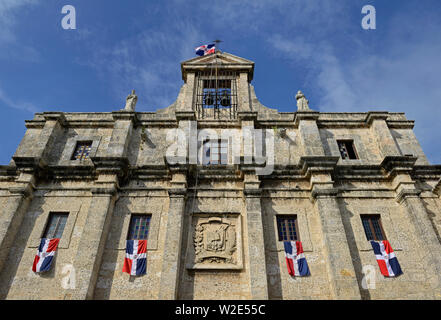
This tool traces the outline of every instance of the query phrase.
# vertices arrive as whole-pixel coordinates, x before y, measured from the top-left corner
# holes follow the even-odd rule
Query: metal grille
[[[56,238],[60,239],[63,233],[66,223],[68,217],[68,213],[51,213],[50,212],[49,221],[46,227],[43,238],[52,239]]]
[[[200,72],[197,74],[196,97],[196,102],[195,106],[198,119],[236,119],[237,103],[237,85],[236,80],[237,76],[235,72],[219,71],[213,68],[209,71]]]
[[[151,217],[150,215],[133,215],[130,223],[128,236],[128,240],[143,240],[147,239]]]
[[[277,219],[279,241],[296,241],[298,240],[297,229],[297,220],[296,216],[292,217],[288,217],[278,216]]]
[[[337,141],[339,149],[342,159],[358,159],[353,142],[352,140],[348,140],[346,141]]]
[[[92,144],[92,141],[80,141],[79,143],[78,141],[71,160],[83,160],[89,158],[90,153]]]
[[[374,241],[386,240],[379,215],[365,215],[361,217],[365,233],[366,234],[367,240],[376,240]]]
[[[202,164],[207,165],[214,165],[221,164],[223,165],[228,164],[228,140],[209,140],[203,143],[203,151]]]

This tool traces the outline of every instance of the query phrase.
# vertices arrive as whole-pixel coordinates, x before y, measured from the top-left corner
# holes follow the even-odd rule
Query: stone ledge
[[[317,121],[319,118],[320,114],[321,113],[316,111],[310,110],[312,111],[299,111],[295,113],[294,118],[294,124],[297,128],[301,120],[310,120]]]
[[[62,127],[65,127],[67,125],[67,121],[65,117],[63,112],[44,112],[42,115],[46,121],[58,121]]]
[[[384,120],[384,121],[389,117],[389,113],[386,111],[369,111],[367,115],[365,121],[365,122],[367,126],[371,126],[371,125],[374,120]]]
[[[175,111],[176,119],[177,121],[186,120],[196,120],[196,118],[195,111]]]
[[[300,159],[299,164],[301,171],[305,176],[309,176],[310,172],[321,173],[330,173],[334,171],[337,165],[337,163],[340,157],[332,156],[302,156]]]
[[[258,112],[256,111],[237,111],[237,115],[238,117],[241,121],[245,121],[249,120],[249,121],[253,120],[257,120],[258,114]]]
[[[396,198],[395,198],[398,203],[400,203],[405,199],[408,197],[413,197],[413,198],[417,197],[421,194],[421,190],[415,189],[402,189],[396,196]]]
[[[386,156],[381,163],[380,166],[387,172],[391,174],[395,174],[399,172],[402,173],[411,173],[414,167],[417,157],[411,156]]]

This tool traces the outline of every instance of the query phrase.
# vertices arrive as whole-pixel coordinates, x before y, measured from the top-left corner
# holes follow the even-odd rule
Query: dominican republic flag
[[[41,272],[45,272],[50,270],[54,256],[58,246],[60,239],[57,238],[51,239],[42,238],[39,246],[38,251],[34,259],[32,270],[37,273]]]
[[[147,258],[146,254],[147,250],[147,240],[127,240],[126,247],[126,255],[122,272],[130,273],[128,274],[133,275],[141,275],[146,274],[146,268]]]
[[[403,274],[400,265],[390,244],[389,241],[385,240],[380,241],[376,241],[370,240],[371,244],[373,248],[380,270],[383,275],[387,277],[394,277]]]
[[[207,45],[203,45],[199,47],[196,48],[195,51],[197,55],[202,56],[214,53],[215,51],[215,44],[209,44]]]
[[[310,273],[306,259],[303,250],[301,241],[285,241],[284,244],[286,261],[289,275],[294,276],[306,276],[310,275]]]

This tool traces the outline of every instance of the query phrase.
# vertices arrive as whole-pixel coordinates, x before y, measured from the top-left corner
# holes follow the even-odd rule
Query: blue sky
[[[348,0],[277,0],[205,1],[181,0],[159,1],[133,0],[129,1],[79,0],[0,0],[0,164],[8,164],[25,131],[24,120],[33,118],[34,112],[53,111],[76,112],[108,112],[121,109],[130,90],[135,88],[139,97],[136,111],[151,111],[168,106],[175,100],[182,82],[180,75],[180,62],[194,57],[194,48],[218,38],[223,40],[221,50],[255,61],[256,66],[253,84],[259,99],[264,105],[283,111],[296,110],[294,95],[300,89],[305,93],[313,109],[325,112],[366,112],[372,110],[384,110],[392,112],[405,112],[408,118],[416,121],[415,133],[431,163],[441,164],[441,133],[439,129],[441,116],[441,2],[437,0],[390,0],[386,1]],[[368,4],[375,6],[377,15],[376,30],[361,29],[361,8]],[[76,8],[76,30],[65,30],[61,27],[62,7],[69,4]]]

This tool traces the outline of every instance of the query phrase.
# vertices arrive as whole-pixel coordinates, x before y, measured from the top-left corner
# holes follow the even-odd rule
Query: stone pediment
[[[225,52],[215,52],[217,53],[204,56],[199,56],[185,61],[181,63],[182,78],[185,82],[186,78],[186,75],[189,71],[194,70],[202,70],[206,68],[210,68],[217,64],[221,68],[232,70],[243,70],[249,73],[251,81],[252,79],[254,68],[254,62]]]

